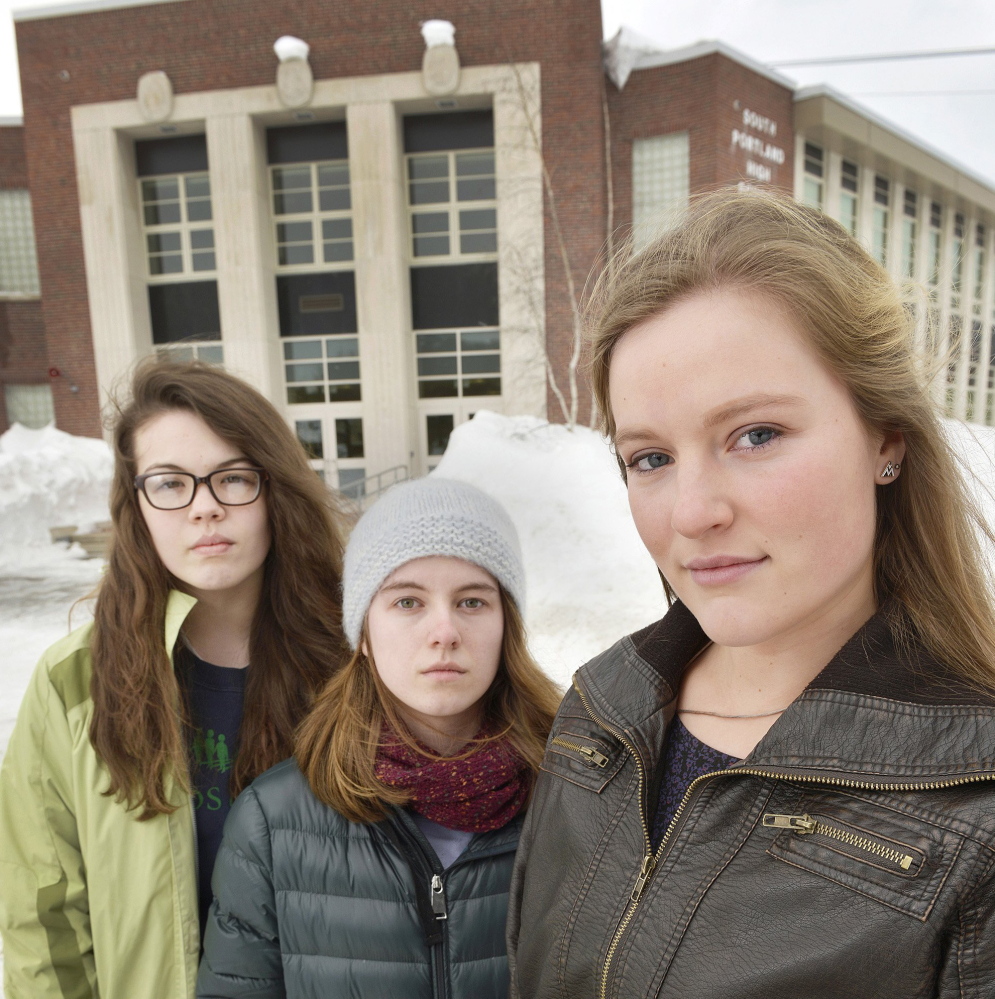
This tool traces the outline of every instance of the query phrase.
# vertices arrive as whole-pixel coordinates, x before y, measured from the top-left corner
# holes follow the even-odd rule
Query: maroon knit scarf
[[[385,725],[375,765],[376,777],[387,786],[402,789],[411,795],[410,807],[428,819],[447,828],[467,832],[485,832],[501,828],[516,816],[524,804],[529,790],[528,767],[506,739],[488,741],[466,758],[433,759],[433,750],[423,746],[424,755],[410,747]],[[487,737],[486,727],[479,732],[477,738]]]

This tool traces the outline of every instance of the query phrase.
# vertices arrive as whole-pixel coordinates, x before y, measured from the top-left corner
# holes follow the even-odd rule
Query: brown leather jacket
[[[557,716],[522,837],[513,878],[508,932],[513,996],[528,999],[729,999],[994,998],[995,994],[995,700],[973,692],[920,648],[901,655],[883,615],[874,616],[844,647],[741,764],[693,782],[657,852],[650,850],[648,830],[658,793],[661,749],[684,667],[707,640],[690,613],[678,604],[662,621],[623,640],[579,670]]]

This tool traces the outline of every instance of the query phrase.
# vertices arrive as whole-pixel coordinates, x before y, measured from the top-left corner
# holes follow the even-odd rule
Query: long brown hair
[[[332,496],[308,464],[303,449],[275,408],[257,390],[215,366],[154,360],[140,364],[133,377],[129,400],[118,407],[113,427],[115,466],[110,499],[114,536],[106,572],[98,588],[91,644],[93,661],[91,741],[110,774],[109,790],[130,808],[141,807],[141,819],[176,810],[170,780],[187,795],[190,789],[183,692],[164,641],[165,611],[170,590],[184,588],[165,568],[155,550],[134,490],[136,434],[151,418],[176,409],[195,413],[216,434],[268,473],[267,508],[272,541],[264,566],[264,581],[250,640],[251,667],[246,678],[245,704],[231,786],[235,795],[259,773],[292,754],[293,731],[325,681],[346,657],[340,618],[341,535]]]
[[[873,432],[901,432],[907,449],[899,478],[877,491],[874,581],[878,607],[885,607],[899,638],[907,645],[915,634],[933,655],[975,686],[990,691],[995,687],[995,607],[980,538],[995,545],[995,535],[966,489],[956,458],[947,443],[929,387],[930,364],[916,346],[912,318],[890,276],[841,225],[814,209],[772,192],[740,193],[730,188],[696,199],[680,224],[636,256],[620,259],[606,271],[595,294],[590,327],[592,379],[606,434],[615,436],[609,389],[609,373],[614,346],[629,329],[695,292],[734,287],[771,297],[787,309],[822,360],[847,388],[862,422]]]
[[[389,806],[404,806],[410,798],[402,789],[385,786],[375,775],[376,754],[386,724],[411,746],[417,748],[400,717],[394,699],[381,680],[371,656],[361,650],[370,646],[364,625],[362,642],[347,664],[330,679],[299,729],[295,757],[315,796],[349,820],[361,823],[375,822],[386,816]],[[506,738],[535,775],[538,771],[546,742],[561,695],[551,680],[542,672],[528,651],[524,626],[517,605],[501,588],[504,625],[501,659],[497,674],[485,697],[484,719],[495,733],[491,738]],[[472,752],[481,742],[476,739],[463,751]]]

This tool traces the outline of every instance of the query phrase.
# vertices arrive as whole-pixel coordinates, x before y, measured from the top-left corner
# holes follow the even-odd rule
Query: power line
[[[995,47],[954,49],[860,55],[771,62],[770,66],[779,68],[818,65],[924,59],[984,55],[995,55]]]

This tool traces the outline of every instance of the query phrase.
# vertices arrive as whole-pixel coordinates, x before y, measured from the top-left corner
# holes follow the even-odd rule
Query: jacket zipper
[[[447,920],[448,918],[445,888],[440,874],[433,874],[431,878],[429,886],[432,910],[437,920]]]
[[[600,999],[607,999],[610,967],[619,943],[633,916],[648,883],[688,802],[701,783],[717,776],[740,775],[758,776],[772,779],[824,784],[867,790],[932,790],[995,779],[995,773],[976,775],[945,781],[910,783],[882,783],[857,781],[835,777],[776,773],[755,768],[736,767],[699,776],[688,787],[654,855],[652,849],[645,812],[644,792],[645,788],[645,768],[636,750],[618,729],[603,720],[593,711],[585,694],[574,681],[573,685],[588,714],[595,723],[623,743],[632,755],[636,764],[639,781],[639,803],[641,823],[646,851],[626,908],[613,936],[605,957],[598,994]]]
[[[807,814],[801,815],[789,815],[773,813],[766,813],[763,817],[764,827],[787,828],[801,835],[817,834],[832,838],[887,860],[904,870],[909,870],[914,860],[913,856],[883,845],[876,841],[825,822],[813,818]]]
[[[591,747],[584,746],[575,742],[570,741],[560,736],[553,737],[552,744],[553,744],[580,754],[584,759],[585,765],[591,768],[604,768],[609,761],[608,757]]]

